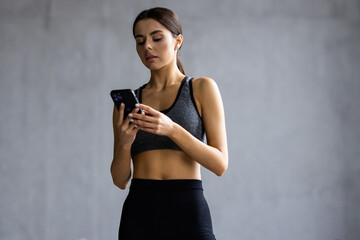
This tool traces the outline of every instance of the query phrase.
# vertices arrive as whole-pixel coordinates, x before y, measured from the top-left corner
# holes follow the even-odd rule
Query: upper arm
[[[118,140],[118,138],[116,130],[116,125],[118,122],[119,116],[119,112],[116,108],[115,104],[114,103],[113,114],[113,126],[114,142],[114,156],[115,154],[115,146]]]
[[[212,78],[201,78],[193,79],[193,94],[199,110],[201,113],[206,134],[207,144],[211,146],[216,148],[227,156],[228,152],[227,147],[227,142],[224,109],[223,104],[220,92],[218,87],[216,83]]]
[[[118,116],[118,112],[114,103],[113,114],[113,120],[112,118],[113,126],[114,135],[115,137],[115,132]]]

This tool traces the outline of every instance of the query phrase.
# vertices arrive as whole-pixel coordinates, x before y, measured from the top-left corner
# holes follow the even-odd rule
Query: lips
[[[155,59],[156,58],[158,57],[156,56],[151,54],[147,54],[145,58],[146,60],[150,61]]]

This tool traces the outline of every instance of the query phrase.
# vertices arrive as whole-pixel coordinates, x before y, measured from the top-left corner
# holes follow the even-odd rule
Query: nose
[[[147,39],[147,41],[146,39],[144,45],[145,49],[152,49],[151,41]]]

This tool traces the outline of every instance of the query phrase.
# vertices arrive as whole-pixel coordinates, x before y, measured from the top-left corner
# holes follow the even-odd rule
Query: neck
[[[182,74],[175,64],[168,64],[168,65],[163,67],[163,68],[156,70],[151,70],[151,77],[149,83],[147,84],[149,88],[154,88],[160,90],[164,89],[168,86],[175,84],[182,80],[185,76],[186,75]]]

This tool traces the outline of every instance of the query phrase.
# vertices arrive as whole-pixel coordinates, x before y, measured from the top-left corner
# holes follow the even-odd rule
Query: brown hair
[[[156,7],[157,8],[153,8],[146,10],[142,11],[136,18],[133,24],[133,35],[135,38],[135,27],[137,23],[141,20],[150,19],[148,18],[153,19],[157,21],[165,27],[171,32],[174,37],[176,37],[180,34],[182,34],[182,29],[178,16],[171,10],[166,8]],[[177,53],[177,66],[180,71],[184,74],[186,74],[185,71],[184,67],[182,63],[179,58],[179,51],[181,47],[181,45]]]

